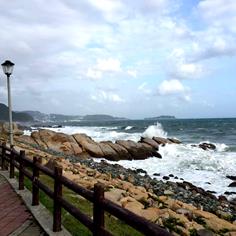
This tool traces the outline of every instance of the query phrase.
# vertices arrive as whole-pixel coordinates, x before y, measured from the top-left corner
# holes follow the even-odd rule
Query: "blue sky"
[[[236,101],[236,0],[230,0],[116,0],[52,0],[12,1],[0,0],[0,60],[10,59],[16,64],[12,78],[13,106],[15,110],[37,110],[48,113],[76,114],[80,115],[91,114],[108,114],[133,118],[141,118],[162,115],[174,115],[181,118],[216,117],[236,117],[235,105]],[[6,80],[2,73],[0,81],[0,102],[6,103]]]

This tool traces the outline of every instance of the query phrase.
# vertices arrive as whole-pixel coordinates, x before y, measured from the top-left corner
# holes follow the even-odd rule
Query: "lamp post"
[[[8,102],[9,118],[9,135],[10,145],[13,145],[13,134],[12,117],[12,109],[11,98],[10,81],[10,77],[13,71],[14,63],[8,60],[5,61],[5,62],[1,64],[3,69],[3,71],[6,75],[7,77],[7,81],[8,97]]]

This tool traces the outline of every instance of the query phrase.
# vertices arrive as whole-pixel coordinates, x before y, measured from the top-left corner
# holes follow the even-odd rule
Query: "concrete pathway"
[[[6,235],[15,236],[43,236],[47,235],[40,227],[34,219],[31,214],[27,209],[22,200],[12,188],[11,186],[0,173],[0,236],[8,236]]]

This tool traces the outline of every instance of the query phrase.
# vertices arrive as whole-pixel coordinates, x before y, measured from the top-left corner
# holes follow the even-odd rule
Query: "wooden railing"
[[[6,143],[2,143],[0,147],[2,151],[0,153],[2,170],[10,169],[9,170],[10,179],[15,177],[15,168],[19,169],[19,190],[24,190],[24,180],[25,176],[32,181],[32,205],[37,206],[39,203],[39,189],[40,189],[53,200],[53,231],[57,232],[61,231],[61,211],[63,207],[67,211],[84,225],[92,232],[94,236],[113,236],[110,232],[105,229],[104,214],[105,210],[111,214],[145,235],[150,236],[172,236],[169,232],[157,225],[112,202],[109,200],[104,198],[104,185],[98,183],[94,185],[94,191],[91,191],[78,185],[62,175],[62,168],[58,166],[54,167],[54,172],[41,164],[41,159],[35,156],[32,160],[27,158],[23,150],[19,152],[15,151],[13,147],[10,148],[6,147]],[[93,219],[79,210],[79,209],[63,198],[62,189],[62,185],[82,196],[89,201],[93,203]],[[50,177],[54,180],[54,192],[40,180],[39,171]],[[25,167],[31,167],[32,171],[27,168]]]

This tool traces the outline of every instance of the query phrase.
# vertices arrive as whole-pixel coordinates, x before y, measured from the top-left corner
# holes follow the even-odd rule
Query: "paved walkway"
[[[6,235],[15,236],[44,236],[46,235],[39,226],[34,219],[31,214],[27,209],[20,198],[12,188],[5,178],[0,174],[0,236],[8,236]]]

